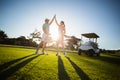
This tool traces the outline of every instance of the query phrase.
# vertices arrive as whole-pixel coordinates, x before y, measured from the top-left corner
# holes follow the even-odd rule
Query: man
[[[42,39],[40,44],[38,46],[35,53],[38,54],[39,47],[40,47],[42,43],[42,54],[46,54],[45,53],[44,51],[47,43],[48,42],[50,33],[49,32],[49,27],[53,21],[55,17],[55,15],[49,23],[49,19],[45,19],[45,22],[42,27],[43,31]]]

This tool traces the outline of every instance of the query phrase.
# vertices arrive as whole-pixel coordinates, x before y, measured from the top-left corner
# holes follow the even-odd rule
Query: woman
[[[59,53],[59,45],[61,44],[62,47],[64,51],[64,55],[66,55],[66,53],[64,47],[64,36],[66,33],[66,31],[64,21],[61,21],[59,25],[56,19],[56,15],[55,17],[55,21],[58,26],[59,38],[58,37],[57,47],[58,51],[56,55],[60,54]]]

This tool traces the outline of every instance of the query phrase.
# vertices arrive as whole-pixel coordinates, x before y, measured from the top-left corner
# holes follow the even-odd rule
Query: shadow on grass
[[[14,73],[19,70],[19,69],[23,67],[28,63],[37,57],[39,56],[37,55],[35,56],[34,56],[16,65],[8,69],[7,70],[0,73],[0,80],[5,80],[9,77]]]
[[[89,57],[88,55],[88,58],[93,59],[104,61],[109,63],[114,64],[120,65],[120,58],[118,58],[112,57],[108,55],[109,56],[101,56],[97,57],[95,56]]]
[[[58,74],[59,80],[70,80],[70,79],[66,71],[65,70],[63,62],[60,56],[58,56]]]
[[[76,71],[79,76],[80,76],[81,80],[91,80],[86,73],[84,73],[82,69],[77,66],[73,61],[71,61],[69,57],[66,57],[72,65],[73,67]]]
[[[9,67],[11,67],[9,66],[21,60],[31,56],[35,54],[32,54],[21,58],[16,59],[3,64],[4,65],[0,65],[0,73],[1,71],[1,70],[5,69]]]

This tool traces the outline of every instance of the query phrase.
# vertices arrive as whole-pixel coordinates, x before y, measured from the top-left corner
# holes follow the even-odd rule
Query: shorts
[[[45,34],[44,32],[42,35],[42,40],[40,41],[48,42],[49,40],[49,35]]]

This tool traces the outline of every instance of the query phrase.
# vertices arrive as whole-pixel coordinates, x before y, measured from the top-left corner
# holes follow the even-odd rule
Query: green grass
[[[55,56],[56,52],[54,51],[47,51],[48,55],[34,55],[35,49],[22,47],[10,46],[2,46],[4,45],[0,46],[0,80],[39,80],[81,80],[79,79],[84,80],[120,80],[120,57],[107,55],[103,54],[102,53],[100,57],[92,56],[94,57],[90,57],[86,55],[78,55],[74,53],[76,52],[68,52],[67,56],[65,56],[62,54],[59,56]]]

